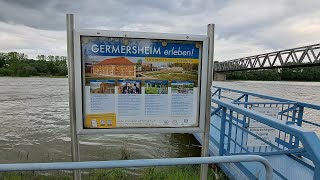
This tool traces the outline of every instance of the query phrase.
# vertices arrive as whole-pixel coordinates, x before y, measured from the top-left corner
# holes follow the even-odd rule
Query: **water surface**
[[[0,77],[0,163],[15,162],[38,162],[61,161],[71,161],[70,148],[70,133],[69,118],[68,95],[68,82],[66,78],[22,78]],[[93,135],[80,137],[81,160],[112,160],[124,158],[134,159],[145,158],[180,157],[193,156],[200,156],[200,148],[192,135],[170,134],[151,134],[147,135],[140,134],[136,135]],[[309,103],[320,104],[320,82],[273,82],[251,81],[226,81],[224,82],[214,82],[215,85],[281,97]],[[314,111],[304,116],[320,121]]]

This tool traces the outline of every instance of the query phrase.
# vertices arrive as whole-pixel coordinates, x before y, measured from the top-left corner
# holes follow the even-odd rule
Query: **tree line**
[[[273,69],[257,70],[241,71],[227,72],[227,80],[251,80],[272,81],[282,81],[280,80],[287,81],[320,81],[320,66],[313,66],[311,67],[305,67],[283,68]]]
[[[47,56],[43,55],[39,55],[34,59],[30,59],[27,55],[23,53],[13,52],[3,53],[5,52],[0,52],[0,76],[17,76],[21,77],[40,76],[65,76],[68,74],[67,65],[67,56],[53,56],[51,55]]]

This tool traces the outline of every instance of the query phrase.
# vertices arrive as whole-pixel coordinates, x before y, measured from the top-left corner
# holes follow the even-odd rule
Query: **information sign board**
[[[205,107],[205,97],[201,97],[201,92],[206,90],[207,60],[208,51],[207,46],[207,36],[163,34],[128,32],[102,31],[75,32],[75,68],[77,107],[77,128],[79,134],[98,133],[136,133],[159,132],[203,132],[203,123],[200,117],[201,106]]]

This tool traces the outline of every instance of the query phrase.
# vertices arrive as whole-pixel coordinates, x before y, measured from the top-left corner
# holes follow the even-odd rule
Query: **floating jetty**
[[[212,94],[212,103],[209,152],[210,156],[226,156],[250,154],[260,155],[264,157],[271,163],[273,170],[273,179],[296,180],[320,179],[320,141],[315,131],[319,130],[320,124],[316,121],[319,116],[315,116],[314,119],[307,120],[309,112],[320,114],[320,106],[296,101],[253,93],[214,86],[211,88]],[[218,164],[221,169],[225,172],[230,179],[265,179],[265,171],[263,165],[257,162],[244,163],[226,163]],[[199,142],[203,141],[200,133],[193,134]]]

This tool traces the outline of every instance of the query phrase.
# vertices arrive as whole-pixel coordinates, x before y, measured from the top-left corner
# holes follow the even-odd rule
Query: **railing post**
[[[222,92],[221,87],[218,92],[218,99],[221,99],[221,90]]]
[[[243,116],[243,128],[247,128],[246,117],[247,116]],[[247,94],[245,94],[244,98],[245,102],[248,102],[249,98]],[[248,106],[248,104],[244,104],[244,108],[247,108]]]
[[[227,139],[228,137],[227,151],[230,152],[231,137],[232,133],[231,135],[232,130],[232,126],[233,112],[234,111],[230,110],[230,117],[228,123],[229,127],[228,125],[228,135]]]
[[[292,113],[292,122],[295,123],[296,123],[296,121],[297,117],[296,119],[297,111],[297,106],[295,105],[293,110]],[[294,148],[295,145],[293,143],[293,138],[294,136],[290,134],[289,140],[289,144],[290,144],[288,148]],[[289,115],[289,112],[288,113]]]
[[[298,116],[296,120],[297,120],[296,125],[297,123],[297,126],[301,127],[303,118],[304,107],[298,105]],[[299,138],[295,136],[294,146],[292,147],[297,148],[299,147]]]
[[[226,107],[222,107],[221,123],[220,135],[220,139],[219,146],[220,144],[219,151],[219,155],[222,156],[224,155],[224,140],[225,134],[226,118]]]

